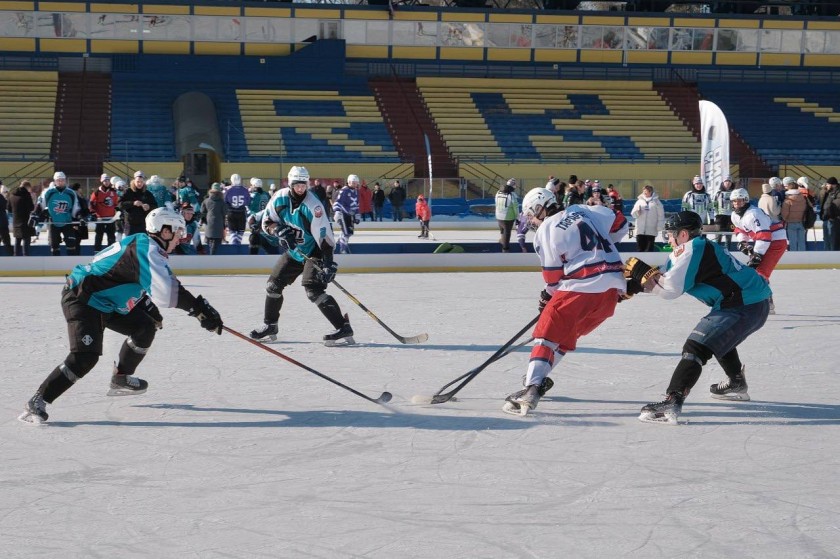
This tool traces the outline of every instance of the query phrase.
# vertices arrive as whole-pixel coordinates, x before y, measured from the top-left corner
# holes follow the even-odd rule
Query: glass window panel
[[[472,24],[453,22],[440,22],[440,37],[442,46],[469,46],[475,43],[483,43],[483,33],[478,25]]]
[[[33,13],[29,12],[0,12],[0,36],[5,37],[21,37],[34,36],[35,32],[35,25]]]
[[[486,44],[489,47],[506,47],[510,46],[510,31],[511,25],[506,23],[493,23],[486,26],[488,27]]]
[[[667,50],[668,46],[669,28],[645,27],[628,27],[626,35],[626,48],[633,50]]]
[[[291,42],[291,24],[289,19],[281,18],[272,18],[250,17],[245,19],[245,36],[248,42],[270,42],[287,43]]]
[[[143,27],[143,38],[149,40],[176,40],[187,41],[191,38],[190,16],[182,15],[152,15],[144,14],[142,19]]]
[[[836,54],[840,53],[840,32],[836,31],[827,31],[826,34],[826,39],[824,51],[825,53]]]
[[[824,51],[826,38],[826,32],[822,31],[805,31],[804,46],[804,51],[807,53],[821,53]]]
[[[535,48],[553,48],[557,47],[557,27],[553,25],[535,25],[534,44]]]
[[[781,41],[780,48],[781,52],[790,53],[798,53],[802,51],[803,32],[800,30],[785,30],[781,32]]]
[[[600,43],[602,38],[603,28],[599,26],[583,26],[581,29],[581,49],[589,49],[596,48],[595,45]]]
[[[360,20],[345,20],[343,23],[344,38],[347,44],[354,44],[361,45],[365,44],[365,22]]]
[[[623,44],[623,28],[619,27],[583,26],[581,48],[586,49],[612,49],[621,48]]]
[[[139,16],[131,14],[90,14],[92,18],[90,24],[90,38],[96,38],[138,39],[139,34]]]
[[[217,34],[216,30],[217,24],[217,18],[210,16],[192,16],[194,34],[192,38],[196,41],[212,41],[217,39]]]
[[[367,41],[369,44],[382,45],[388,45],[388,21],[369,21],[367,24]]]
[[[416,22],[416,28],[415,45],[438,45],[438,22]]]
[[[339,30],[340,26],[340,22],[338,20],[321,21],[319,25],[319,38],[322,39],[334,40],[340,38]]]
[[[415,41],[416,27],[416,22],[410,22],[394,21],[392,24],[393,34],[392,43],[395,45],[413,45]]]
[[[511,46],[522,48],[532,48],[532,38],[533,26],[530,24],[511,24]]]
[[[733,51],[737,50],[738,37],[736,30],[728,29],[719,29],[717,37],[716,46],[716,51]]]
[[[761,39],[760,50],[762,52],[780,52],[781,36],[781,30],[761,30],[760,35]]]
[[[575,49],[579,48],[580,30],[578,26],[562,26],[557,28],[557,44],[558,48]]]
[[[684,51],[693,49],[693,36],[692,29],[686,28],[673,28],[671,31],[671,51]]]
[[[294,29],[293,38],[295,43],[300,43],[310,37],[315,36],[317,37],[319,32],[319,20],[314,19],[294,18]]]
[[[714,29],[693,29],[693,38],[692,42],[693,50],[700,51],[710,51],[713,49],[714,41]]]
[[[737,39],[736,50],[740,52],[757,52],[758,48],[758,30],[737,30],[736,33]]]

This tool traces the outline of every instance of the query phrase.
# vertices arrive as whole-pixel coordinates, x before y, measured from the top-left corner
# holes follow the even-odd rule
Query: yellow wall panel
[[[718,23],[718,27],[723,28],[759,28],[759,20],[737,19],[739,20],[727,19],[720,19]]]
[[[194,6],[194,15],[205,15],[228,16],[239,16],[241,12],[239,8],[233,7],[202,6],[201,6]]]
[[[190,54],[190,41],[144,41],[142,46],[144,54]]]
[[[110,4],[90,3],[90,12],[97,13],[139,13],[138,5],[134,4],[125,5],[115,4]]]
[[[438,21],[437,13],[404,12],[398,11],[394,13],[394,20],[401,21]]]
[[[531,49],[515,49],[493,48],[487,48],[487,60],[498,61],[517,61],[528,62],[531,58]]]
[[[832,54],[806,54],[804,57],[804,66],[840,67],[840,55]]]
[[[287,44],[280,44],[276,43],[272,44],[254,43],[245,43],[245,54],[253,56],[286,56],[291,54],[291,45]]]
[[[536,23],[545,24],[570,24],[574,25],[579,23],[579,16],[569,16],[547,15],[537,15],[536,19]]]
[[[591,16],[583,16],[582,21],[583,25],[596,25],[619,26],[624,26],[624,17]]]
[[[489,21],[499,23],[532,23],[532,16],[529,14],[513,14],[491,13],[489,15]]]
[[[302,18],[329,19],[341,19],[341,11],[336,9],[337,10],[328,9],[324,10],[312,9],[305,9],[297,8],[295,11],[295,17]]]
[[[291,17],[291,9],[285,8],[255,8],[245,7],[245,15],[248,16],[280,17]]]
[[[481,22],[485,21],[485,13],[441,13],[441,21],[471,22]]]
[[[109,53],[132,54],[137,54],[139,51],[139,41],[123,40],[91,40],[91,53]]]
[[[194,42],[194,51],[196,55],[240,55],[241,43],[212,42]]]
[[[715,27],[715,20],[713,19],[705,20],[681,18],[674,18],[674,27],[684,27],[707,28],[711,28]]]
[[[392,49],[392,58],[401,59],[401,58],[410,59],[418,59],[435,60],[437,57],[437,51],[436,47],[423,46],[421,47],[395,46]]]
[[[534,49],[534,58],[535,62],[577,62],[577,50],[550,49]]]
[[[580,62],[593,63],[622,63],[622,51],[610,50],[582,50],[580,53]]]
[[[382,45],[370,46],[368,45],[346,45],[346,56],[349,58],[388,58],[388,45]]]
[[[163,14],[186,15],[190,14],[189,6],[163,5],[153,5],[147,4],[143,6],[143,13],[152,14]]]
[[[40,2],[38,10],[42,12],[86,12],[86,4],[82,3],[71,3],[49,2]]]
[[[716,65],[756,65],[757,53],[717,53],[716,58]]]
[[[0,51],[35,51],[35,47],[36,43],[34,38],[5,38],[0,40]]]
[[[792,21],[770,20],[763,20],[763,29],[803,29],[804,25],[804,21]]]
[[[668,60],[668,53],[663,51],[627,51],[627,62],[634,64],[666,64]]]
[[[440,47],[440,60],[483,60],[483,49],[478,48],[460,47]]]
[[[83,39],[40,39],[40,50],[48,52],[65,52],[82,53],[87,52],[87,41]]]
[[[0,2],[0,10],[34,10],[34,2],[20,2],[11,1],[7,2]]]
[[[635,26],[655,26],[666,27],[670,26],[670,20],[667,18],[653,18],[633,17],[629,17],[628,20],[628,25]]]
[[[711,52],[671,52],[671,64],[704,65],[711,65],[713,60],[713,56]]]
[[[759,64],[763,66],[800,66],[801,62],[801,55],[798,53],[761,53],[759,56]]]
[[[807,28],[810,30],[840,30],[840,22],[825,22],[809,21]]]
[[[386,9],[380,12],[368,11],[361,12],[357,11],[345,10],[344,15],[344,19],[376,20],[389,20],[389,13]]]

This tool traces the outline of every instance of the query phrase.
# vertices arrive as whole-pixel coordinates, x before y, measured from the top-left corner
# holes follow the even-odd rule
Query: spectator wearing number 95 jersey
[[[231,187],[226,190],[224,197],[227,210],[227,224],[232,236],[231,243],[234,245],[240,245],[246,228],[247,213],[251,200],[251,196],[249,191],[246,187],[242,185],[242,180],[239,174],[235,173],[231,175]]]
[[[288,175],[289,186],[278,191],[269,202],[262,221],[262,228],[264,232],[277,238],[279,243],[286,251],[278,259],[267,281],[263,325],[250,332],[251,338],[259,340],[275,340],[279,331],[278,322],[284,299],[283,291],[299,277],[308,299],[315,304],[336,330],[324,336],[325,345],[331,346],[343,342],[349,344],[354,343],[353,332],[348,319],[332,296],[326,293],[327,285],[334,279],[337,267],[333,257],[336,242],[324,203],[309,190],[309,173],[305,167],[293,166]],[[300,332],[299,325],[292,325],[287,332]]]

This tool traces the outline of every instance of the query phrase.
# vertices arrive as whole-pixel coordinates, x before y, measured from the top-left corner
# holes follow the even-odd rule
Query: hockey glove
[[[215,331],[217,334],[221,335],[222,331],[223,322],[219,314],[200,294],[196,299],[194,304],[189,312],[189,316],[197,317],[202,327],[211,332]]]
[[[152,319],[154,321],[156,329],[161,330],[163,318],[158,308],[147,293],[136,303],[135,307]]]
[[[630,298],[636,294],[644,291],[640,283],[631,278],[627,280],[627,285],[625,295],[623,298],[625,300]]]
[[[275,231],[275,235],[277,236],[280,248],[286,251],[293,250],[296,248],[296,234],[294,228],[288,225],[279,225]]]
[[[752,253],[747,265],[752,268],[757,268],[761,263],[763,259],[763,255],[756,253]]]
[[[337,272],[338,266],[335,262],[331,262],[327,263],[322,263],[318,276],[319,280],[325,284],[332,282],[335,278]]]
[[[547,290],[542,290],[540,294],[540,298],[538,304],[538,309],[540,313],[541,313],[553,296],[546,291]]]
[[[646,290],[648,288],[652,288],[653,282],[657,276],[662,275],[658,268],[652,267],[644,262],[634,257],[630,257],[625,264],[624,269],[624,277],[629,280],[628,285],[632,283],[635,284],[632,289]]]
[[[753,245],[746,241],[741,241],[738,245],[738,249],[747,256],[752,256],[753,252]]]
[[[355,223],[353,224],[359,224],[361,220],[361,215],[359,214],[355,214],[353,222]]]

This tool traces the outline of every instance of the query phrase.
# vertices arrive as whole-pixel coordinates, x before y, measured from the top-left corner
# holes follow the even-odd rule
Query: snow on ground
[[[720,366],[711,362],[686,402],[682,426],[649,425],[636,420],[641,405],[661,398],[688,333],[706,308],[687,296],[670,303],[644,294],[620,305],[615,315],[560,362],[553,375],[557,383],[530,418],[518,418],[501,413],[504,396],[518,389],[529,357],[525,348],[491,365],[459,394],[459,401],[435,406],[412,405],[411,395],[431,392],[481,363],[534,316],[541,280],[535,273],[378,274],[340,276],[342,284],[399,334],[430,333],[427,344],[404,347],[337,290],[330,290],[351,318],[359,345],[325,349],[318,340],[330,327],[296,283],[288,289],[275,349],[374,398],[386,389],[395,395],[390,408],[375,405],[231,335],[210,335],[182,311],[164,310],[165,324],[138,375],[151,381],[145,396],[106,397],[110,366],[123,339],[106,333],[105,354],[96,368],[48,409],[52,419],[46,427],[26,426],[15,417],[49,371],[67,355],[66,331],[59,304],[60,278],[0,278],[4,331],[0,344],[4,387],[0,401],[0,553],[1,557],[356,558],[538,558],[689,557],[824,558],[840,556],[840,494],[835,487],[840,460],[840,379],[835,350],[840,324],[834,298],[840,271],[782,271],[773,274],[777,314],[741,347],[753,400],[745,404],[710,400],[707,386],[723,378]],[[188,288],[209,298],[231,328],[246,332],[261,322],[265,276],[219,277],[183,277]]]

